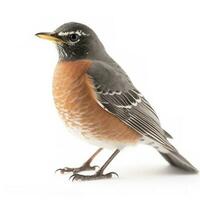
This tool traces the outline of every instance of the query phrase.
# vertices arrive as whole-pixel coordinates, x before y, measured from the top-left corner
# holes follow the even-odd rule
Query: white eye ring
[[[79,41],[80,41],[80,35],[75,33],[71,33],[73,34],[69,34],[68,37],[70,41],[70,42],[75,43]]]

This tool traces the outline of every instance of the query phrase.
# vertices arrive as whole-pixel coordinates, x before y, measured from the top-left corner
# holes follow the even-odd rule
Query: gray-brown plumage
[[[59,54],[59,60],[55,71],[53,85],[53,93],[56,106],[66,125],[83,138],[92,143],[97,145],[101,148],[80,168],[65,168],[60,170],[64,172],[74,171],[73,180],[88,180],[112,177],[113,173],[103,174],[104,170],[111,161],[119,152],[122,149],[128,145],[132,145],[142,141],[151,145],[171,164],[186,171],[196,173],[197,169],[190,164],[187,160],[180,155],[174,146],[169,143],[168,138],[172,138],[161,126],[157,115],[149,103],[139,91],[135,87],[127,75],[123,70],[107,53],[104,47],[94,32],[88,27],[82,24],[76,23],[68,23],[61,26],[52,33],[38,33],[37,36],[53,41],[56,43]],[[108,160],[94,175],[88,176],[78,174],[79,171],[95,169],[89,165],[93,159],[104,147],[108,147],[116,149],[114,153]]]

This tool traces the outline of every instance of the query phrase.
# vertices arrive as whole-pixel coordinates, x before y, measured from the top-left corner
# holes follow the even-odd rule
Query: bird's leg
[[[78,180],[83,181],[94,180],[103,179],[112,178],[114,174],[115,175],[118,177],[118,174],[114,172],[112,172],[105,174],[103,173],[106,168],[114,158],[114,157],[121,151],[117,149],[109,158],[99,170],[93,175],[84,175],[75,173],[69,178],[73,180],[71,181]]]
[[[80,167],[74,168],[67,167],[61,168],[56,170],[57,173],[58,171],[63,174],[69,172],[77,173],[83,171],[95,170],[95,169],[99,167],[97,166],[92,166],[90,165],[93,160],[100,152],[103,148],[99,148],[84,164]]]

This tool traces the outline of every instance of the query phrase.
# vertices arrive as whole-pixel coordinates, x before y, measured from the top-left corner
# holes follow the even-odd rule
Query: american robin
[[[108,55],[103,45],[93,30],[83,24],[71,22],[62,25],[53,32],[44,32],[35,34],[39,37],[55,42],[59,56],[59,60],[56,67],[53,80],[53,94],[57,110],[67,126],[71,128],[73,132],[89,142],[100,147],[80,168],[72,168],[66,167],[58,170],[62,173],[69,172],[73,172],[72,180],[90,180],[108,178],[118,174],[112,172],[108,173],[104,173],[105,169],[116,155],[126,146],[138,143],[143,142],[152,146],[172,165],[176,167],[195,174],[199,171],[185,159],[167,139],[173,137],[161,127],[159,119],[154,110],[142,94],[138,91],[122,68]],[[97,167],[90,165],[93,159],[102,149],[108,147],[115,150],[103,166],[92,175],[85,175],[79,174],[80,171],[89,170],[93,170]]]

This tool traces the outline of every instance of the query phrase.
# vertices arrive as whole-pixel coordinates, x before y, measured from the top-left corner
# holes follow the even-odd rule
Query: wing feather
[[[154,110],[149,103],[137,89],[133,85],[126,74],[122,71],[118,70],[102,62],[94,62],[87,72],[89,76],[93,81],[95,89],[97,96],[97,100],[107,111],[111,113],[117,117],[129,126],[140,133],[142,135],[161,145],[166,149],[173,151],[177,151],[168,141],[164,131],[161,127],[158,117]]]

